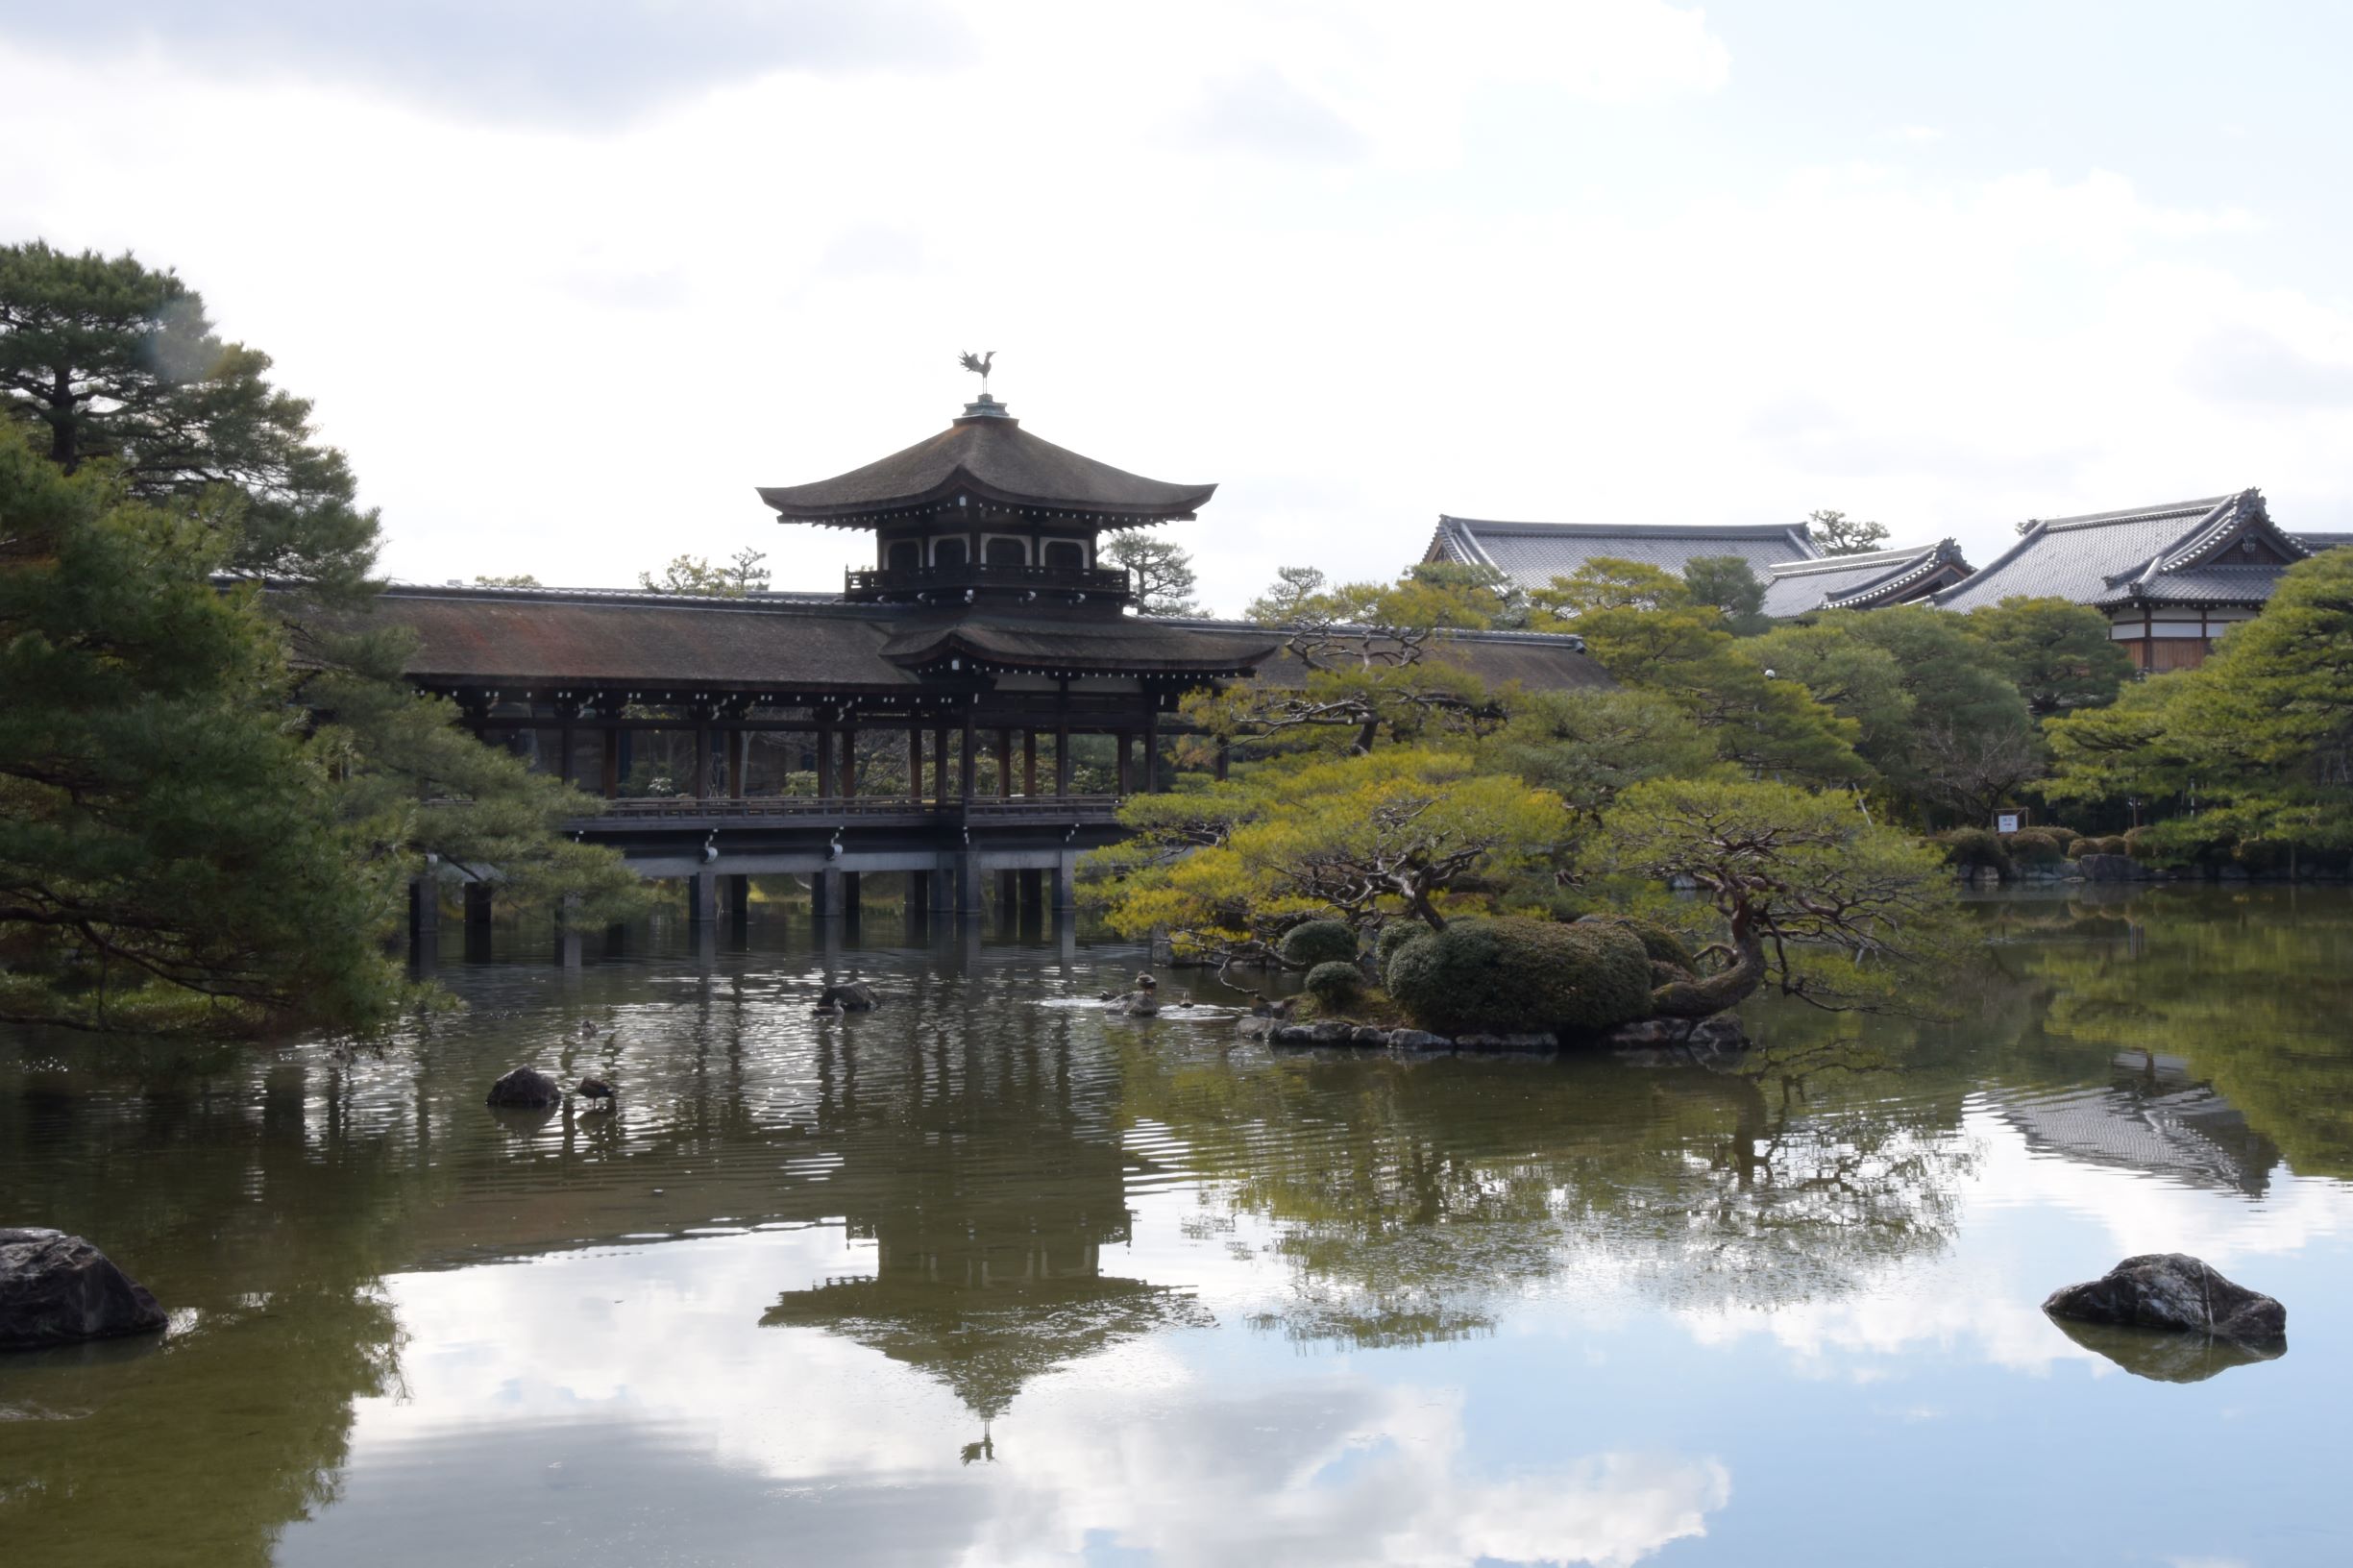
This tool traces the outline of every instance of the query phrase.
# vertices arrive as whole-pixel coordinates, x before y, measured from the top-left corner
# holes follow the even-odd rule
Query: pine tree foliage
[[[303,1025],[361,1030],[386,1021],[409,997],[381,942],[400,905],[401,864],[379,855],[346,817],[343,793],[305,736],[276,623],[257,607],[252,588],[219,592],[211,580],[229,553],[229,538],[196,504],[139,502],[119,476],[102,467],[68,477],[33,449],[21,429],[0,429],[0,1018],[82,1029],[244,1031]]]

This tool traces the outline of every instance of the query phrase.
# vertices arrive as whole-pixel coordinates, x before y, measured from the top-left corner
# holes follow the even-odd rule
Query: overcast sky
[[[224,332],[268,351],[385,514],[388,571],[412,581],[528,571],[551,582],[620,584],[675,553],[768,550],[780,586],[836,586],[866,536],[777,525],[751,492],[854,468],[936,431],[976,389],[956,352],[996,350],[994,388],[1034,433],[1158,478],[1222,484],[1201,520],[1167,530],[1195,553],[1211,605],[1233,611],[1283,563],[1385,577],[1420,555],[1437,513],[1568,521],[1787,523],[1830,506],[1990,558],[2021,519],[2262,486],[2286,527],[2353,529],[2353,236],[2342,61],[2353,57],[2353,6],[1984,1],[1964,9],[1804,0],[1560,0],[1545,5],[1194,0],[1181,7],[992,0],[122,0],[93,8],[0,0],[0,236],[135,253],[201,288]]]

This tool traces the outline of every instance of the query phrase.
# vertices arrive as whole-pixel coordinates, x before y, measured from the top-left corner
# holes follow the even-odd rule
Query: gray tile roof
[[[1774,563],[1813,559],[1818,553],[1802,527],[1774,525],[1678,527],[1504,522],[1442,516],[1424,561],[1447,560],[1493,566],[1526,588],[1547,588],[1555,577],[1574,575],[1587,560],[1604,557],[1634,561],[1680,575],[1695,557],[1736,556],[1746,559],[1761,579]]]
[[[1766,578],[1765,614],[1779,619],[1826,608],[1859,608],[1924,598],[1941,582],[1969,570],[1957,546],[1949,538],[1934,545],[1773,564]]]
[[[2032,523],[2016,544],[1980,571],[1934,599],[1939,606],[1963,612],[2014,597],[2055,597],[2089,605],[2112,606],[2142,600],[2260,604],[2268,599],[2281,566],[2218,564],[2216,557],[2224,545],[2252,532],[2291,561],[2311,551],[2271,524],[2260,490],[2250,489],[2232,495]]]
[[[2292,536],[2309,550],[2316,552],[2323,550],[2353,546],[2353,533],[2301,531]]]

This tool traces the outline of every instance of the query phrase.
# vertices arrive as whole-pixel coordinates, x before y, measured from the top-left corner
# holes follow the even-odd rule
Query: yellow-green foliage
[[[1479,773],[1467,755],[1417,749],[1387,749],[1284,770],[1270,770],[1188,796],[1144,796],[1123,808],[1123,820],[1140,837],[1088,859],[1087,870],[1115,930],[1136,937],[1163,927],[1181,953],[1263,951],[1272,931],[1305,917],[1343,919],[1359,927],[1381,916],[1425,919],[1458,901],[1461,883],[1497,880],[1548,859],[1563,835],[1567,818],[1556,796],[1510,777]]]
[[[1583,865],[1596,877],[1687,882],[1716,909],[1736,950],[1748,940],[1761,944],[1765,976],[1784,991],[1826,1000],[1909,996],[1933,973],[1950,965],[1964,937],[1955,889],[1938,849],[1874,822],[1844,794],[1817,795],[1780,783],[1661,780],[1630,788],[1605,817]]]

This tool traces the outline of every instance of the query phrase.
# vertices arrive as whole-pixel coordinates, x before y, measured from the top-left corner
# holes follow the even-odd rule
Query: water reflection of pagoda
[[[830,1278],[782,1294],[761,1323],[814,1327],[844,1335],[941,1380],[984,1421],[999,1416],[1028,1381],[1062,1364],[1162,1327],[1209,1321],[1191,1297],[1102,1271],[1102,1249],[1130,1238],[1122,1153],[1107,1128],[1089,1134],[1072,1106],[1067,1058],[1061,1049],[990,1052],[941,1049],[929,1066],[889,1085],[885,1108],[858,1095],[853,1076],[830,1111],[863,1124],[831,1186],[850,1237],[875,1242],[874,1274]]]
[[[2125,1051],[2116,1058],[2120,1078],[2109,1086],[2010,1098],[1999,1107],[2002,1118],[2022,1133],[2030,1149],[2059,1154],[2080,1162],[2145,1172],[2197,1187],[2234,1190],[2255,1198],[2263,1195],[2281,1154],[2237,1108],[2208,1085],[2194,1080],[2180,1058]]]

